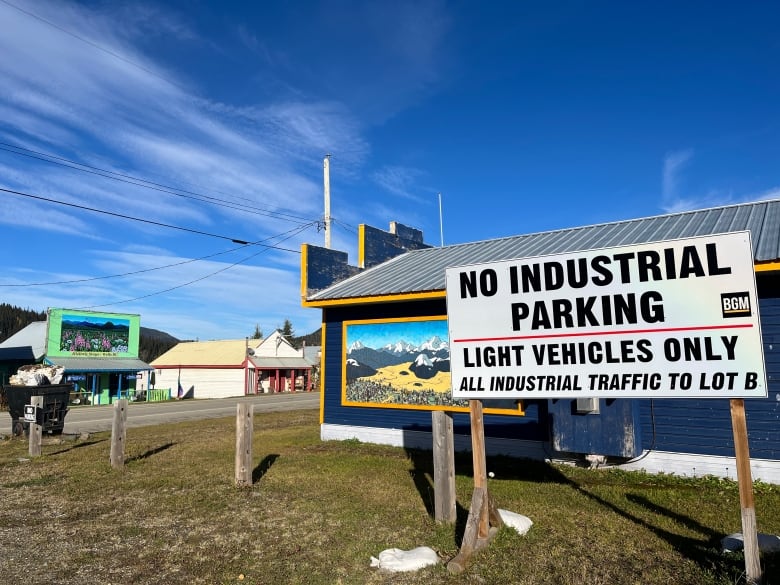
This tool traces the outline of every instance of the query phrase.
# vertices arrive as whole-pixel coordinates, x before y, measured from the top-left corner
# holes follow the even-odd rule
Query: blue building
[[[401,446],[431,448],[431,410],[453,411],[457,449],[470,449],[470,430],[466,404],[453,401],[442,389],[447,380],[446,343],[440,333],[447,320],[445,270],[449,267],[748,230],[751,234],[769,396],[745,400],[753,478],[780,484],[780,223],[780,200],[775,200],[714,208],[442,247],[426,246],[421,232],[393,222],[388,232],[360,225],[357,266],[349,265],[346,253],[305,244],[302,251],[302,305],[321,309],[323,321],[321,435],[323,439],[350,439]],[[736,478],[729,399],[641,399],[485,401],[485,428],[487,453],[554,460],[584,461],[589,456],[626,468],[685,475],[709,475]]]

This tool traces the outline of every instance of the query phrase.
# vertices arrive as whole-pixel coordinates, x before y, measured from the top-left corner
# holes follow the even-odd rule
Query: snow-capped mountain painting
[[[412,321],[389,321],[348,324],[346,328],[346,402],[365,403],[431,405],[460,405],[462,401],[453,402],[451,396],[450,356],[446,319],[437,318]]]

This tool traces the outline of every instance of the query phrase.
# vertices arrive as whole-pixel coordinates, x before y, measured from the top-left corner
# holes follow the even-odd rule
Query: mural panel
[[[468,411],[468,400],[453,400],[451,388],[450,355],[446,317],[359,321],[344,321],[343,376],[342,404],[346,406],[361,406],[437,410]],[[493,400],[485,404],[485,412],[519,415],[523,414],[519,401],[507,400]]]
[[[140,332],[140,317],[135,315],[78,311],[63,309],[49,309],[48,321],[47,355],[54,357],[75,356],[116,357],[138,357],[138,348]]]

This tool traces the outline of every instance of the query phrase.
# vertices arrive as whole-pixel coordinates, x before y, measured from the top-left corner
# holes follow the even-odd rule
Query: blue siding
[[[713,399],[688,400],[684,399],[640,400],[640,423],[642,431],[643,448],[667,451],[726,456],[734,456],[734,449],[729,400]],[[780,298],[766,298],[759,301],[765,360],[768,382],[768,397],[764,399],[745,399],[749,445],[751,458],[780,459]]]
[[[342,325],[345,320],[438,316],[446,314],[446,303],[442,300],[407,303],[390,303],[323,309],[325,354],[324,375],[325,390],[324,403],[324,423],[331,424],[423,431],[431,431],[431,411],[347,406],[341,404],[343,344],[342,335],[343,329]],[[535,440],[547,440],[547,401],[536,401],[526,406],[526,416],[484,415],[486,436]],[[468,413],[456,413],[453,420],[456,433],[470,435],[470,425]]]
[[[631,458],[638,456],[641,452],[640,428],[637,423],[638,413],[638,400],[599,399],[599,413],[583,414],[576,412],[576,400],[559,399],[550,401],[550,415],[553,447],[559,451],[594,454]]]
[[[344,320],[437,316],[446,314],[445,302],[441,300],[367,305],[327,309],[323,310],[325,355],[325,372],[324,421],[330,424],[428,431],[432,425],[429,411],[341,406],[342,324]],[[729,399],[639,399],[631,408],[634,423],[634,436],[643,449],[723,456],[734,456]],[[759,302],[769,389],[768,399],[745,399],[751,457],[780,460],[780,298],[763,298]],[[553,430],[553,414],[564,412],[545,401],[534,401],[525,404],[526,417],[485,415],[485,427],[487,436],[548,441]],[[610,437],[626,433],[625,410],[619,409],[622,414],[596,424],[594,415],[576,415],[566,445],[576,452],[596,452],[602,454],[619,454]],[[468,414],[455,414],[454,421],[456,433],[470,434]],[[768,292],[777,294],[777,287],[771,286]],[[625,449],[622,456],[632,456]]]

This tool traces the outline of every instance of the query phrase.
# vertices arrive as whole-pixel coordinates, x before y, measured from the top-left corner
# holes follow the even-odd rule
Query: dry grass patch
[[[120,472],[109,467],[110,436],[104,432],[87,440],[44,445],[44,456],[29,461],[24,440],[0,442],[0,574],[5,582],[62,584],[191,583],[216,584],[508,584],[557,583],[561,585],[615,583],[732,585],[744,581],[742,555],[720,555],[717,547],[720,536],[741,530],[737,484],[710,479],[689,480],[614,471],[592,471],[503,458],[489,458],[492,492],[500,507],[527,514],[536,524],[524,538],[505,528],[462,575],[449,575],[444,564],[415,573],[390,575],[369,568],[370,556],[392,547],[432,546],[445,561],[456,554],[471,495],[470,457],[457,457],[458,527],[436,525],[431,518],[433,501],[430,453],[349,442],[320,442],[316,411],[258,414],[255,418],[253,486],[242,489],[234,487],[235,418],[227,418],[128,430],[125,467]],[[759,528],[764,532],[780,533],[780,494],[775,486],[759,485],[756,497]],[[764,558],[768,583],[780,583],[777,561]]]

